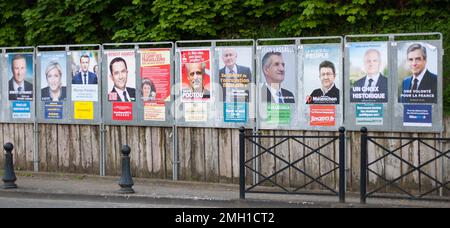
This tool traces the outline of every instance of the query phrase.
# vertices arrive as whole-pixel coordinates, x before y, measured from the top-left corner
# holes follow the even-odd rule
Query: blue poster
[[[372,104],[368,103],[370,104],[356,104],[356,124],[359,125],[383,125],[383,120],[384,116],[383,109],[383,104]]]
[[[428,127],[432,127],[432,105],[404,105],[404,109],[403,126]]]
[[[224,103],[224,122],[247,122],[247,116],[248,104],[243,102],[241,103]]]
[[[30,119],[31,117],[31,102],[29,101],[14,101],[11,103],[12,117],[14,119]]]
[[[44,107],[44,113],[45,119],[63,119],[63,102],[45,102]]]

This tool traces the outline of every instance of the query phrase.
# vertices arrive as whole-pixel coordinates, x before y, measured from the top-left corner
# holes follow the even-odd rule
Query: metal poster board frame
[[[103,120],[105,125],[134,126],[150,126],[173,127],[174,105],[173,86],[174,82],[173,71],[174,73],[173,54],[173,42],[149,42],[145,43],[106,43],[102,45],[103,53],[103,70],[104,74],[103,79],[104,86],[102,100],[103,98]],[[169,51],[169,58],[170,68],[169,72],[170,76],[170,93],[168,101],[164,101],[164,105],[158,107],[158,110],[163,110],[164,116],[164,120],[146,120],[144,112],[145,112],[144,103],[142,98],[141,89],[142,84],[141,75],[141,57],[144,50],[161,50],[163,49]],[[134,56],[135,66],[134,64],[135,74],[134,88],[135,90],[135,99],[132,103],[132,120],[113,120],[113,114],[114,110],[113,103],[117,103],[115,102],[109,101],[108,93],[109,94],[108,78],[110,77],[109,61],[107,57],[107,51],[134,51]],[[131,74],[128,71],[128,76]],[[128,80],[127,85],[130,83]]]
[[[36,87],[35,85],[36,93],[36,105],[37,109],[36,111],[37,123],[55,124],[71,124],[70,118],[71,114],[70,109],[70,97],[68,93],[70,89],[69,84],[70,69],[67,66],[68,62],[67,57],[68,45],[45,45],[43,46],[37,46],[36,51]],[[48,82],[43,81],[42,77],[46,78],[46,68],[52,71],[59,72],[60,74],[60,89],[59,87],[60,96],[59,101],[50,101],[50,87]],[[47,91],[44,95],[47,100],[43,101],[42,93],[45,89]],[[63,58],[63,60],[56,61],[57,58]],[[41,64],[47,65],[42,68]],[[42,89],[42,85],[47,86]]]
[[[101,98],[102,92],[101,90],[103,86],[102,81],[103,75],[101,67],[102,65],[102,54],[101,45],[97,44],[92,44],[90,45],[68,45],[67,55],[68,67],[69,69],[69,63],[72,63],[70,57],[73,56],[72,61],[80,61],[81,56],[77,56],[75,60],[75,52],[86,53],[90,53],[97,52],[97,62],[98,72],[96,73],[97,81],[96,86],[91,86],[98,91],[97,92],[93,91],[97,96],[97,99],[93,100],[90,99],[81,101],[80,104],[86,104],[91,107],[87,108],[89,109],[93,108],[94,113],[88,120],[76,119],[76,115],[78,112],[75,108],[75,103],[80,101],[74,101],[75,97],[74,90],[75,85],[72,84],[72,80],[68,80],[69,87],[68,91],[68,97],[70,97],[70,105],[69,110],[71,114],[70,119],[71,123],[75,124],[86,125],[100,125],[102,122],[102,103]],[[90,66],[95,66],[92,62],[92,58],[91,56]],[[85,107],[81,107],[81,109],[85,109]],[[90,110],[88,114],[91,115]],[[92,117],[94,118],[90,119]]]
[[[362,35],[351,35],[345,36],[345,79],[346,83],[345,104],[345,123],[347,130],[358,131],[364,126],[370,131],[386,131],[409,132],[441,132],[443,129],[442,121],[443,117],[442,78],[443,71],[442,66],[442,57],[443,53],[442,44],[442,34],[438,33],[412,33],[410,34],[384,34]],[[398,56],[399,46],[407,43],[426,43],[435,49],[435,68],[434,73],[438,75],[437,80],[437,87],[436,91],[437,99],[436,103],[424,105],[415,103],[407,104],[412,113],[419,112],[419,115],[412,114],[412,116],[418,116],[426,118],[428,122],[424,126],[423,123],[412,123],[412,125],[417,124],[417,126],[407,126],[404,122],[404,114],[406,110],[404,103],[399,102],[400,91],[402,84],[398,71],[399,63],[398,59],[401,58],[406,61],[406,49],[400,54],[405,56]],[[386,68],[389,75],[387,80],[388,86],[388,102],[383,104],[383,109],[380,114],[380,103],[373,104],[351,103],[350,98],[352,88],[350,84],[350,69],[355,69],[350,67],[351,62],[350,49],[365,45],[369,48],[380,46],[379,43],[386,43],[387,55],[387,59],[383,60],[388,63]],[[439,36],[439,39],[432,40],[428,39],[422,40],[416,38],[431,37]],[[367,122],[362,117],[361,113],[371,116]],[[356,40],[359,42],[349,42],[349,40]],[[406,68],[407,63],[405,62],[402,66]],[[358,124],[356,123],[361,120],[364,120]],[[380,115],[384,116],[381,119]],[[407,69],[402,70],[407,71]]]
[[[345,62],[344,66],[345,76],[345,86],[346,90],[345,95],[345,118],[344,118],[346,129],[352,131],[357,131],[364,126],[370,131],[390,131],[392,124],[392,120],[391,116],[392,108],[392,86],[394,79],[391,69],[392,69],[391,55],[392,51],[389,38],[389,35],[383,35],[376,34],[372,35],[365,35],[345,36],[344,40],[345,56]],[[367,92],[368,88],[373,88],[367,85],[367,72],[370,66],[366,61],[376,61],[371,59],[378,59],[378,65],[377,74],[380,72],[376,87],[378,97],[365,100],[358,98],[374,92]],[[350,73],[352,75],[351,69],[358,69],[358,76],[353,86],[351,83]],[[358,97],[353,101],[351,101],[351,96]],[[355,39],[355,42],[348,42],[348,39]],[[354,53],[352,57],[351,53]]]
[[[331,36],[327,37],[309,37],[277,38],[257,39],[256,47],[257,97],[257,129],[278,130],[306,130],[329,131],[337,130],[343,123],[343,90],[342,55],[343,57],[342,47],[343,39],[339,36]],[[290,113],[289,120],[278,119],[279,123],[272,123],[270,115],[275,115],[276,113],[268,114],[273,111],[268,106],[269,102],[262,102],[270,98],[264,91],[269,89],[263,89],[265,80],[262,67],[263,56],[270,52],[281,52],[285,65],[285,74],[291,73],[295,79],[291,80],[293,84],[290,89],[285,87],[289,82],[282,84],[281,88],[291,90],[295,98],[295,104],[289,104],[289,109]],[[334,49],[336,53],[333,60],[335,68],[335,72],[336,86],[339,90],[339,104],[307,104],[306,99],[311,91],[305,91],[305,88],[310,87],[305,85],[304,69],[312,69],[310,65],[306,66],[304,62],[307,49],[318,53],[314,53],[317,55],[333,55],[326,51]],[[328,113],[321,118],[322,124],[319,122],[312,123],[310,109],[319,112]],[[315,69],[314,73],[317,77],[306,76],[310,78],[319,84],[319,65],[312,67]],[[289,69],[288,68],[290,63],[294,65]],[[290,79],[284,78],[283,82]],[[290,56],[294,60],[286,58]],[[288,104],[282,104],[284,107]],[[292,54],[285,53],[295,52]],[[282,116],[285,114],[277,114]]]
[[[35,119],[35,103],[36,99],[35,80],[35,48],[31,46],[24,47],[11,47],[1,48],[2,52],[0,60],[1,68],[2,82],[3,86],[1,88],[2,96],[1,103],[3,108],[1,114],[1,121],[8,123],[34,123]],[[23,86],[32,88],[31,99],[27,98],[23,99],[17,97],[18,95],[10,95],[9,83],[13,76],[12,67],[14,57],[21,54],[21,58],[25,59],[25,83],[32,83],[31,87],[28,85]],[[26,75],[31,75],[31,81]],[[25,88],[25,92],[30,89],[29,88]]]
[[[413,33],[409,34],[392,34],[392,47],[394,51],[392,55],[393,68],[392,71],[397,77],[392,88],[394,98],[393,101],[392,130],[400,132],[425,132],[442,133],[444,129],[443,119],[443,57],[444,53],[443,44],[443,35],[440,33]],[[425,48],[427,56],[425,60],[425,73],[423,78],[419,85],[418,91],[426,91],[421,85],[426,83],[425,78],[430,74],[436,75],[437,79],[434,83],[433,91],[429,91],[433,94],[435,100],[421,99],[412,100],[407,102],[401,102],[403,90],[403,84],[407,82],[408,78],[411,78],[411,66],[407,58],[413,57],[409,55],[415,53],[422,53],[421,48]],[[400,71],[408,69],[407,75]],[[425,94],[425,96],[430,96],[430,94]],[[418,48],[413,52],[414,48]],[[419,121],[423,119],[427,121]]]
[[[102,85],[101,81],[97,80],[98,81],[96,86],[89,85],[96,88],[95,90],[83,95],[89,100],[97,98],[96,101],[73,101],[72,87],[72,80],[75,72],[72,65],[74,64],[78,64],[80,60],[72,60],[72,56],[75,56],[75,52],[97,52],[97,65],[101,66],[101,49],[99,44],[83,44],[81,45],[48,45],[38,46],[36,52],[36,97],[38,98],[36,102],[36,107],[40,107],[40,109],[36,111],[37,121],[39,123],[70,124],[95,125],[100,125],[102,121],[101,114],[101,102],[100,98]],[[64,56],[65,61],[58,61],[59,67],[55,68],[62,68],[63,78],[65,73],[65,81],[64,78],[61,86],[65,86],[65,97],[63,101],[53,102],[44,101],[42,97],[42,92],[46,88],[42,89],[43,75],[45,75],[46,67],[41,65],[47,63],[48,68],[53,61],[51,57],[53,54],[60,57]],[[58,116],[62,114],[62,118],[49,119],[50,113],[48,110],[60,110],[55,113],[50,114]],[[75,111],[75,102],[77,106],[82,103],[83,106]],[[99,69],[99,74],[96,78],[101,77],[101,69]],[[55,106],[46,107],[49,103]],[[82,118],[75,116],[77,112]],[[61,113],[61,108],[63,109]]]
[[[176,112],[175,119],[177,127],[194,127],[227,128],[238,128],[242,126],[249,129],[253,129],[255,118],[254,112],[255,102],[255,95],[253,86],[255,78],[254,67],[254,50],[255,44],[253,39],[236,39],[234,40],[195,40],[177,41],[175,44],[175,54],[176,66],[175,70],[176,74],[174,87],[176,96],[175,102]],[[225,105],[223,92],[219,77],[220,67],[224,70],[223,61],[220,53],[226,49],[233,49],[238,53],[236,63],[239,66],[242,62],[246,62],[245,66],[253,74],[249,80],[252,81],[247,85],[249,98],[248,103],[236,108],[238,103],[234,102],[229,103],[226,105],[232,105],[242,113],[243,110],[245,117],[245,121],[225,121]],[[181,91],[183,86],[182,78],[185,65],[181,63],[182,53],[194,52],[197,51],[202,54],[209,53],[209,60],[205,60],[205,62],[209,61],[209,68],[203,67],[209,76],[209,82],[211,93],[207,101],[190,101],[182,97]],[[193,120],[189,116],[189,121],[186,120],[189,112],[186,108],[188,104],[193,106],[198,104],[204,106],[200,109],[207,111],[199,116],[204,115],[202,120],[197,121]],[[251,55],[244,58],[238,54],[241,52],[246,52]],[[247,74],[240,74],[240,72],[235,72],[243,77]],[[183,58],[190,58],[185,56]]]

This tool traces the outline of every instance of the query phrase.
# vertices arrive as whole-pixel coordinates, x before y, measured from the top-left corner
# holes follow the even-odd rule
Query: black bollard
[[[132,179],[130,167],[130,159],[129,155],[131,151],[130,147],[128,145],[124,145],[121,150],[122,154],[122,173],[121,177],[119,181],[119,185],[121,188],[118,193],[128,194],[135,193],[135,192],[132,187],[134,183]]]
[[[3,186],[4,189],[12,189],[17,188],[17,184],[16,186],[15,182],[17,179],[14,170],[13,159],[12,152],[13,148],[13,144],[11,143],[7,143],[3,145],[6,152],[4,166],[5,170],[3,178],[4,185]]]

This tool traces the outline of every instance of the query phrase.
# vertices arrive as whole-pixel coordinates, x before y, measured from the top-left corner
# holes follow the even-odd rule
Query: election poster
[[[108,67],[107,71],[108,79],[108,91],[107,95],[108,97],[108,101],[121,102],[134,102],[136,99],[136,69],[135,54],[134,50],[116,50],[112,51],[104,51],[107,58]]]
[[[232,122],[236,123],[243,122],[247,122],[248,108],[251,93],[252,73],[252,51],[253,53],[252,47],[221,47],[217,49],[220,59],[218,67],[219,77],[219,83],[222,90],[220,94],[224,109],[224,122]]]
[[[54,102],[63,101],[67,100],[67,90],[66,92],[67,81],[66,52],[57,51],[59,52],[44,52],[40,53],[41,57],[41,83],[40,87],[41,91],[41,100],[44,101]]]
[[[184,117],[186,122],[206,122],[208,118],[207,109],[207,103],[197,102],[190,102],[184,104]]]
[[[404,107],[404,111],[403,126],[416,127],[432,127],[432,105],[411,105],[405,104]]]
[[[438,48],[428,43],[422,42],[399,42],[397,46],[398,65],[399,91],[399,103],[437,103],[438,68]]]
[[[388,55],[387,42],[357,42],[353,43],[349,43],[349,56],[350,66],[349,70],[350,88],[350,102],[355,103],[388,103],[388,97],[389,88],[388,81],[389,76],[388,65]]]
[[[25,53],[21,54],[6,54],[7,58],[7,64],[8,86],[8,94],[9,100],[16,100],[29,101],[33,100],[33,63],[33,54]]]
[[[266,103],[275,103],[292,104],[296,103],[296,99],[295,95],[297,91],[297,78],[296,74],[295,51],[294,46],[264,46],[261,51],[261,61],[262,73],[260,90],[261,98],[261,102]]]
[[[171,81],[170,75],[171,69],[171,49],[140,49],[141,59],[140,73],[141,79],[141,89],[140,87],[141,97],[143,102],[158,102],[156,103],[166,102],[170,101]]]
[[[98,51],[72,51],[68,53],[71,63],[71,95],[72,101],[88,101],[97,102],[98,98],[99,82],[101,81],[99,69],[98,55]]]
[[[342,68],[340,64],[342,56],[340,46],[333,44],[324,44],[322,45],[303,45],[303,73],[304,85],[303,85],[305,97],[304,102],[309,105],[318,104],[322,104],[333,105],[340,104],[340,94],[342,78]]]
[[[180,63],[181,89],[181,102],[194,102],[202,101],[209,102],[212,93],[211,88],[211,70],[210,49],[189,49],[187,50],[182,50],[181,53]]]
[[[113,102],[112,111],[112,119],[116,121],[132,121],[133,119],[133,107],[132,102]]]
[[[144,49],[140,50],[140,60],[141,64],[140,69],[141,88],[140,86],[141,99],[144,105],[144,120],[151,121],[165,121],[165,102],[170,102],[171,80],[171,49],[165,48],[160,49]]]
[[[332,105],[311,105],[309,106],[310,110],[310,126],[332,127],[336,125],[336,106]]]
[[[356,125],[383,125],[384,113],[383,104],[373,104],[369,103],[371,104],[356,104]]]
[[[74,119],[79,120],[94,120],[94,104],[93,102],[85,101],[78,101],[73,103],[74,107]]]

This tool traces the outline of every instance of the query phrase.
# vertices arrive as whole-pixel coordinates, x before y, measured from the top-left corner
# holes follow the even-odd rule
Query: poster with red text
[[[141,65],[140,69],[141,75],[141,89],[140,87],[141,98],[143,102],[163,103],[169,101],[170,101],[170,92],[171,80],[170,76],[171,68],[171,50],[166,48],[167,49],[143,49],[140,51],[141,61]]]
[[[112,118],[113,120],[122,121],[132,121],[133,119],[132,103],[130,102],[113,102]]]
[[[329,105],[325,106],[321,105],[311,105],[310,108],[310,126],[326,126],[328,127],[335,126],[336,122],[336,107],[333,105]]]
[[[180,80],[182,84],[181,87],[181,98],[182,102],[203,101],[209,101],[211,96],[211,88],[212,88],[210,84],[211,80],[210,49],[190,49],[181,51],[180,66],[181,78]]]

